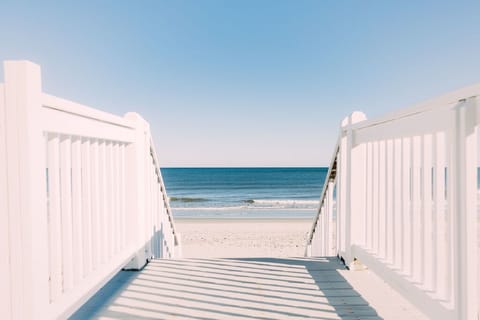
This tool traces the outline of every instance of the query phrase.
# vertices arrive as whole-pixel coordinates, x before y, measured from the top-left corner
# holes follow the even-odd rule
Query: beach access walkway
[[[182,240],[175,225],[149,124],[138,114],[130,112],[121,117],[43,92],[40,67],[28,61],[6,61],[4,65],[4,82],[0,84],[0,257],[0,319],[64,319],[70,317],[112,319],[123,318],[264,319],[301,318],[330,319],[413,319],[422,317],[410,308],[406,300],[431,319],[479,320],[480,311],[480,265],[478,257],[478,216],[480,121],[480,84],[464,88],[378,118],[368,119],[362,112],[354,112],[342,121],[315,217],[312,222],[305,246],[305,258],[276,258],[182,259]],[[345,271],[344,266],[366,266],[368,271]]]
[[[122,271],[74,314],[71,319],[275,319],[426,319],[421,313],[372,273],[368,271],[347,271],[335,256],[331,258],[248,258],[153,260],[140,272]]]

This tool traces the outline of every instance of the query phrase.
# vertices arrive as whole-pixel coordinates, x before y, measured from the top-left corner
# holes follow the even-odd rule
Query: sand
[[[218,258],[241,257],[300,257],[304,255],[306,238],[313,219],[189,219],[185,218],[181,219],[175,218],[176,230],[181,234],[182,248],[182,256],[186,258]]]

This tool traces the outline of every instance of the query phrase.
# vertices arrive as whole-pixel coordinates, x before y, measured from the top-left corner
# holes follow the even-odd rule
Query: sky
[[[121,116],[130,111],[140,113],[150,124],[161,167],[249,166],[329,166],[341,119],[357,109],[372,118],[480,81],[480,1],[199,1],[19,1],[1,0],[0,5],[0,60],[29,60],[41,65],[43,91]],[[0,74],[3,80],[3,65]]]

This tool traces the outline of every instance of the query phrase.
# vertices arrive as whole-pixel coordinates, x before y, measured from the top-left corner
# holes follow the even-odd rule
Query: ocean
[[[313,218],[318,209],[320,195],[328,168],[162,168],[162,174],[174,217],[202,218]]]

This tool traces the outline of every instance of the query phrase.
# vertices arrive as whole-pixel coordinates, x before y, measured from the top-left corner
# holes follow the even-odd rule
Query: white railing
[[[478,306],[477,241],[477,128],[480,121],[479,102],[480,84],[457,91],[427,102],[375,120],[365,120],[363,113],[355,112],[342,122],[339,137],[322,194],[320,208],[313,224],[307,244],[307,255],[339,255],[347,265],[354,267],[361,263],[378,274],[433,319],[477,319]]]
[[[40,67],[27,61],[9,61],[4,64],[4,83],[0,85],[0,302],[1,319],[48,319],[68,317],[117,272],[122,268],[139,269],[151,258],[171,258],[179,248],[179,244],[148,125],[138,114],[130,113],[122,118],[43,93],[41,89]]]

